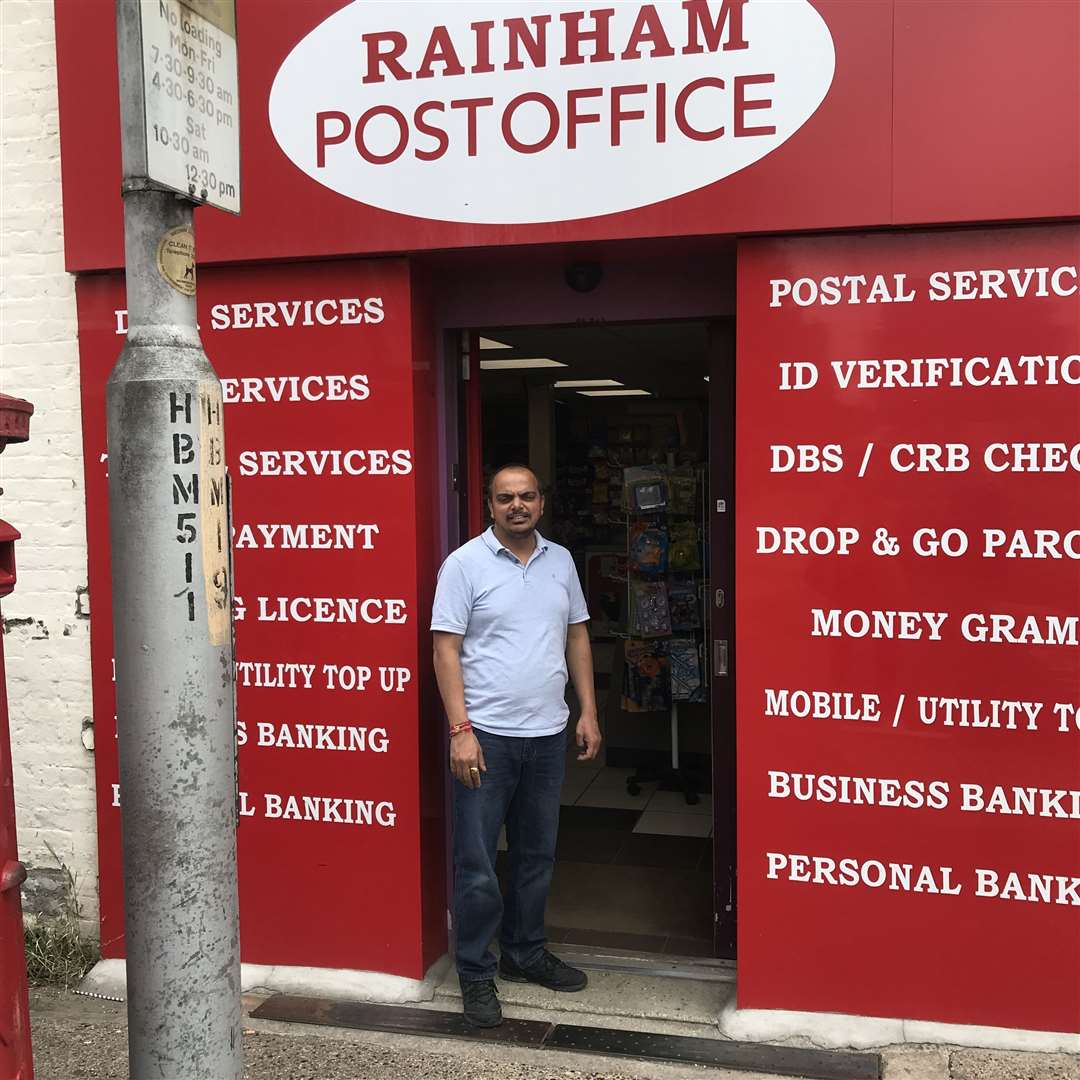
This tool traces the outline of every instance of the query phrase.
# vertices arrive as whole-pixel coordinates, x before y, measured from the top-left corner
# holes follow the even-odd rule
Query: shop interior
[[[572,687],[567,690],[571,711],[557,859],[548,909],[548,932],[554,943],[672,956],[713,956],[713,813],[708,664],[708,534],[705,511],[708,488],[708,327],[704,322],[679,322],[488,328],[473,334],[474,355],[479,357],[484,477],[508,462],[530,462],[546,488],[541,534],[571,549],[589,605],[597,703],[604,743],[599,761],[580,763],[572,740],[578,709]]]

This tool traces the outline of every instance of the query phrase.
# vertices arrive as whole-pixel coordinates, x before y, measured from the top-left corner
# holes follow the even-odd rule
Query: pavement
[[[260,1021],[244,1016],[244,1080],[598,1080],[781,1080],[766,1074],[631,1061],[479,1044],[461,1040],[407,1036]],[[30,994],[36,1080],[127,1080],[126,1014],[124,1004],[94,999],[55,989],[36,989]],[[907,1046],[884,1049],[884,1080],[1080,1080],[1080,1056]],[[258,1006],[262,995],[245,995],[245,1012]],[[453,1007],[447,1000],[440,1007]]]

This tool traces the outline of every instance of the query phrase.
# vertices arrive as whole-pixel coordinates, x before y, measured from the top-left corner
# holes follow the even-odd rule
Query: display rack
[[[707,599],[708,593],[709,552],[706,515],[707,486],[705,469],[695,465],[696,487],[694,506],[690,513],[673,512],[669,507],[639,510],[628,508],[626,524],[627,562],[626,633],[618,635],[630,640],[642,640],[634,631],[633,623],[635,615],[634,584],[646,581],[655,582],[658,576],[634,569],[631,554],[636,523],[654,523],[668,528],[681,519],[692,519],[697,524],[698,571],[690,571],[696,589],[699,612],[699,627],[677,629],[670,625],[666,635],[656,635],[644,640],[669,640],[692,636],[697,646],[697,663],[703,699],[708,700],[709,675],[705,646],[709,638],[710,611]],[[632,795],[639,795],[642,784],[658,782],[661,788],[681,791],[688,805],[699,803],[701,784],[691,771],[683,767],[680,754],[679,699],[675,697],[672,686],[669,709],[670,737],[670,764],[662,768],[640,768],[627,779],[627,792]],[[668,575],[678,571],[666,571],[663,575],[666,588]],[[674,473],[674,462],[669,460],[669,470]],[[669,653],[669,680],[671,675]]]

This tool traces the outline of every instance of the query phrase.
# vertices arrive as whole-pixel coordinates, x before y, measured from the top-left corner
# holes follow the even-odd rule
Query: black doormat
[[[253,1018],[417,1035],[449,1037],[598,1055],[692,1064],[819,1080],[881,1080],[881,1055],[874,1053],[812,1050],[733,1041],[521,1020],[506,1020],[496,1029],[475,1029],[466,1024],[461,1013],[408,1007],[347,1002],[288,995],[274,995],[250,1013]]]

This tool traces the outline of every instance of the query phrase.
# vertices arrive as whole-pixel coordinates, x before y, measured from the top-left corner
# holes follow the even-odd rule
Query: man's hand
[[[576,727],[576,739],[578,747],[583,751],[576,756],[578,761],[587,761],[595,759],[598,754],[602,740],[595,712],[589,712],[581,715]]]
[[[450,768],[456,779],[469,789],[478,789],[481,785],[481,774],[486,771],[483,752],[479,742],[471,729],[454,735],[450,741]]]

